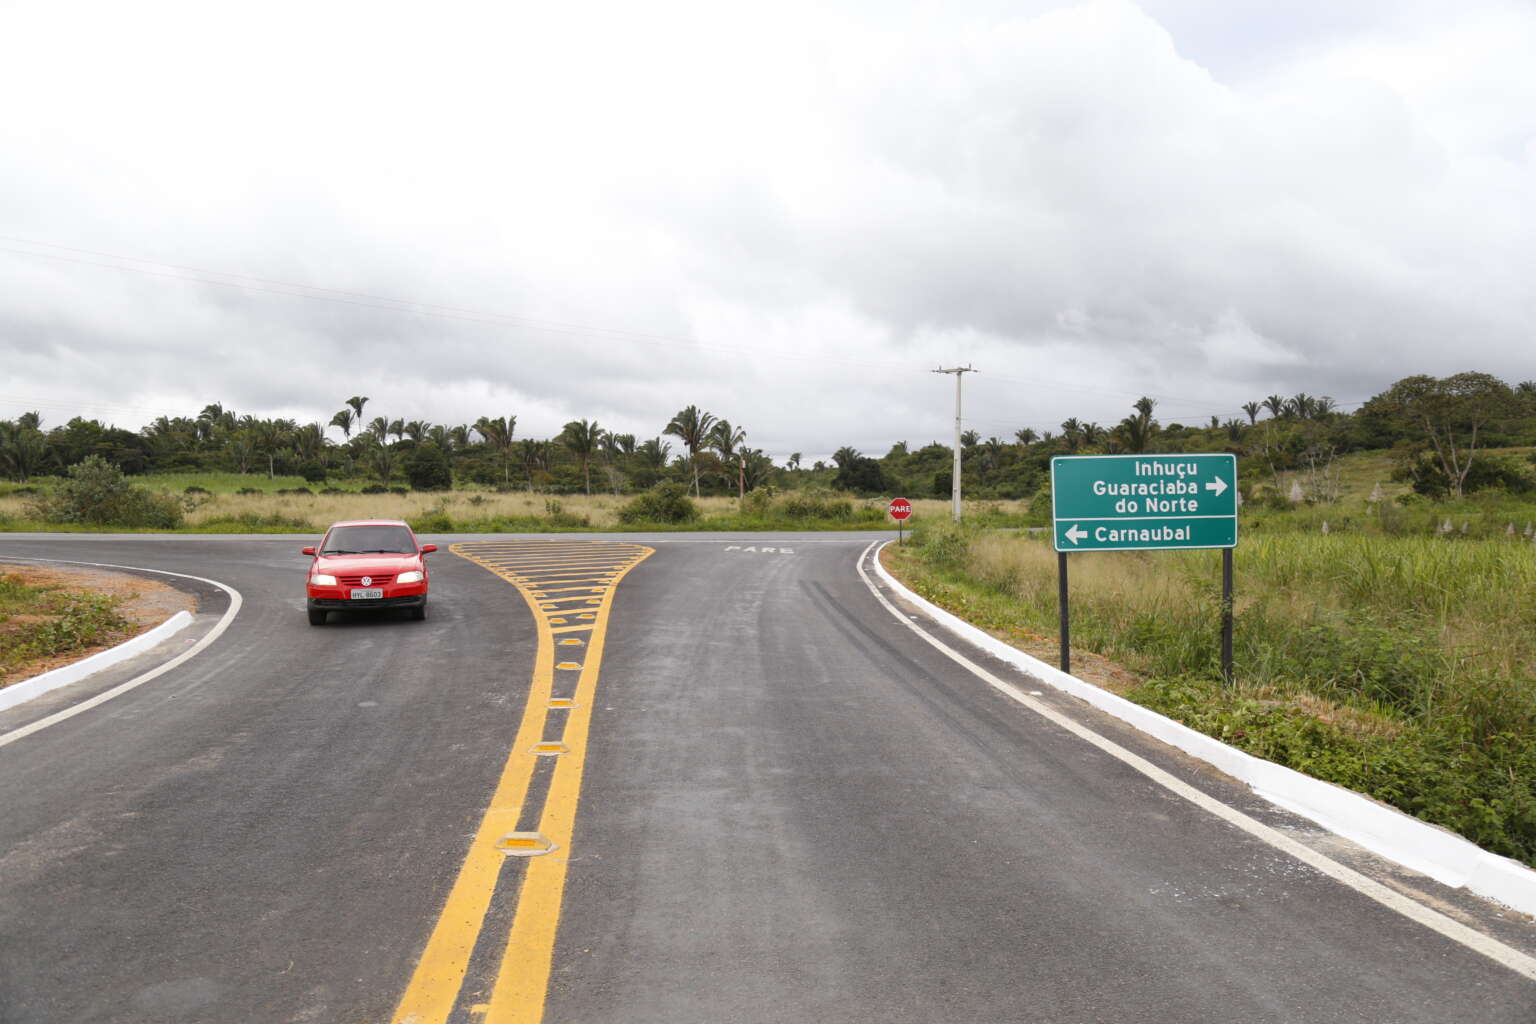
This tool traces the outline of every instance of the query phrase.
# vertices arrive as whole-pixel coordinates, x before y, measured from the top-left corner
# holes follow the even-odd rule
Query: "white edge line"
[[[6,561],[46,562],[52,564],[79,565],[99,568],[126,569],[194,580],[214,586],[226,592],[230,597],[230,606],[215,626],[193,646],[167,662],[90,698],[54,713],[22,727],[0,735],[0,748],[59,722],[84,712],[152,680],[178,666],[210,646],[230,625],[242,606],[243,599],[239,592],[227,585],[211,579],[162,570],[114,564],[14,556],[6,555]]]
[[[9,685],[0,690],[0,711],[15,707],[59,688],[85,679],[158,644],[191,624],[193,617],[186,610],[179,610],[174,615],[150,629],[114,646],[71,663]]]
[[[1409,919],[1536,982],[1536,959],[1423,905],[1374,880],[1327,857],[1287,835],[1206,794],[1091,729],[1058,712],[996,676],[918,627],[890,603],[865,572],[864,562],[875,549],[874,566],[883,580],[900,594],[924,609],[935,608],[891,577],[879,563],[878,548],[889,542],[873,541],[860,556],[856,571],[868,589],[895,619],[941,653],[1001,693],[1122,762],[1177,795],[1217,817]]]
[[[1152,736],[1214,766],[1253,788],[1258,795],[1370,850],[1451,887],[1459,887],[1528,914],[1536,914],[1536,872],[1517,861],[1484,850],[1451,831],[1420,820],[1360,794],[1251,755],[1045,663],[996,638],[918,596],[890,576],[876,558],[875,570],[890,586],[923,609],[945,629],[1045,683],[1070,694]]]

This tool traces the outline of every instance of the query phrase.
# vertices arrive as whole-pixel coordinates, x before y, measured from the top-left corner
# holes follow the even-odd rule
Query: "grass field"
[[[621,529],[618,512],[633,496],[596,495],[552,495],[486,490],[361,494],[354,485],[344,493],[276,493],[308,486],[301,478],[227,474],[132,477],[134,484],[181,497],[186,514],[182,532],[318,532],[337,520],[371,518],[405,519],[426,532],[523,532]],[[833,529],[896,529],[885,512],[886,499],[833,498],[847,503],[847,515],[794,517],[782,516],[771,501],[764,510],[742,509],[738,498],[706,497],[696,500],[702,518],[683,528],[732,530]],[[30,495],[12,487],[0,491],[0,530],[77,530],[44,523],[30,514]],[[1004,525],[1018,519],[1025,502],[969,502],[965,515]],[[916,499],[912,523],[949,516],[948,501]],[[188,486],[202,487],[209,494],[185,493]],[[78,527],[87,532],[101,527]]]
[[[1073,649],[1096,652],[1124,667],[1122,694],[1256,754],[1376,797],[1460,832],[1492,850],[1536,864],[1536,545],[1516,537],[1348,535],[1288,531],[1246,536],[1236,551],[1235,687],[1219,680],[1218,646],[1220,555],[1210,551],[1084,554],[1070,560]],[[892,566],[926,597],[1001,635],[1052,636],[1057,628],[1056,555],[1044,538],[942,527],[922,531],[917,543],[892,555]]]

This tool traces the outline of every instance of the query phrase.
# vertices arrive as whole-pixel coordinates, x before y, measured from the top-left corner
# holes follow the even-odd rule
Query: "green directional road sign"
[[[1237,538],[1236,458],[1231,454],[1201,454],[1062,456],[1051,459],[1055,549],[1060,552],[1235,547]]]

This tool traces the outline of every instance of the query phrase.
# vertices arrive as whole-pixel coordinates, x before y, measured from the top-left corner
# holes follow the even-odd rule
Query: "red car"
[[[329,528],[319,548],[305,546],[302,553],[314,556],[307,577],[307,606],[310,625],[323,625],[330,610],[351,611],[408,608],[414,620],[425,620],[429,583],[425,554],[436,551],[435,544],[420,545],[408,525],[399,520],[340,521]]]

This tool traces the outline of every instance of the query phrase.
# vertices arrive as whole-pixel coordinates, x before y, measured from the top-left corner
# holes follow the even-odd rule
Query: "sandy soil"
[[[63,666],[111,647],[160,624],[180,610],[196,612],[196,601],[194,597],[164,583],[128,574],[104,570],[0,563],[0,575],[20,575],[28,585],[57,586],[67,590],[90,591],[121,597],[120,612],[130,623],[130,627],[111,636],[101,644],[86,649],[34,660],[7,674],[0,675],[0,686],[8,685]],[[11,621],[20,621],[24,617],[18,616]]]

